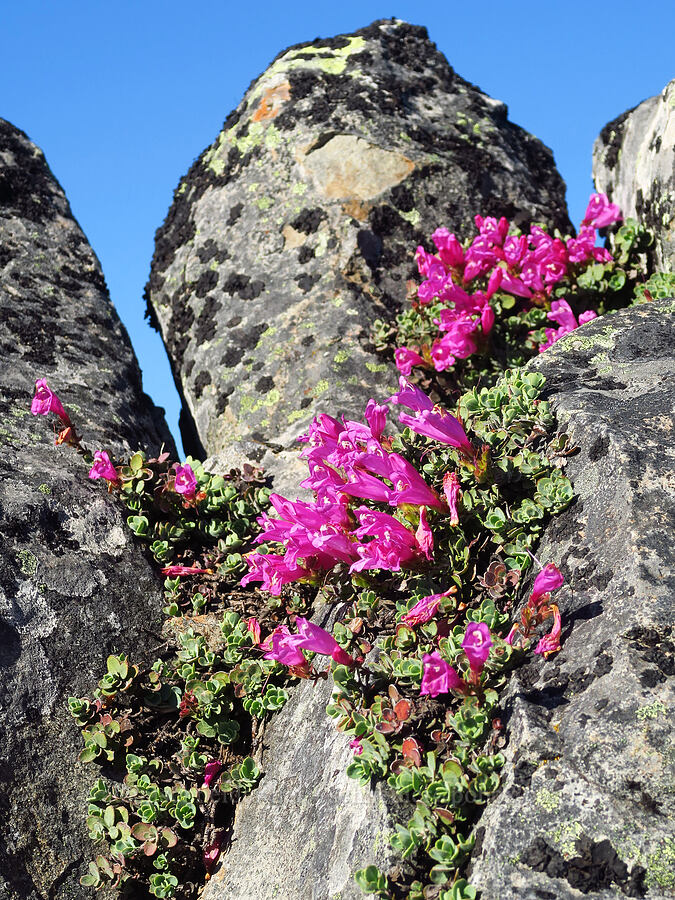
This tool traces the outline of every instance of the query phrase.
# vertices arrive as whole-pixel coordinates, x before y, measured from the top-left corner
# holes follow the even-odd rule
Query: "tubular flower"
[[[419,601],[405,614],[401,618],[402,623],[411,627],[421,624],[424,624],[434,617],[440,606],[442,599],[456,592],[457,588],[453,586],[445,592],[428,596],[423,598]]]
[[[458,500],[462,497],[457,474],[454,472],[444,474],[443,481],[443,487],[448,506],[450,513],[450,524],[454,526],[459,525],[459,519],[457,506]]]
[[[427,520],[425,507],[420,507],[420,518],[418,527],[415,533],[416,540],[419,547],[424,554],[427,560],[431,560],[433,555],[434,542],[433,541],[433,534]]]
[[[296,643],[297,647],[324,655],[330,656],[337,662],[344,665],[354,665],[354,660],[340,646],[332,635],[321,627],[314,624],[302,617],[296,617],[296,623],[300,640]]]
[[[31,405],[31,413],[34,415],[45,415],[51,412],[55,413],[67,427],[71,424],[70,420],[59,398],[47,385],[46,379],[36,379],[35,393]]]
[[[286,626],[279,626],[271,636],[271,648],[264,655],[266,659],[272,659],[280,662],[290,667],[301,667],[305,666],[307,661],[299,646],[302,640],[300,635],[292,635]]]
[[[210,788],[215,779],[218,777],[223,768],[223,763],[218,760],[212,759],[206,765],[203,786]]]
[[[554,622],[550,633],[541,638],[537,645],[534,652],[538,654],[542,655],[546,658],[550,655],[560,650],[561,616],[557,605],[551,604],[550,609],[553,615]]]
[[[591,197],[588,204],[582,226],[590,226],[596,229],[600,229],[621,219],[621,211],[618,205],[609,202],[607,195],[599,193],[595,193]]]
[[[488,626],[484,623],[470,623],[467,627],[463,641],[462,646],[469,662],[472,672],[479,675],[482,670],[489,655],[493,643]]]
[[[174,488],[176,492],[187,498],[191,498],[196,493],[197,483],[194,472],[189,464],[184,465],[176,465],[175,470],[175,483]]]
[[[441,693],[446,693],[450,690],[460,690],[464,687],[464,683],[457,673],[440,655],[437,650],[430,654],[425,654],[423,658],[423,674],[420,691],[420,695],[428,695],[434,697]]]
[[[89,472],[89,479],[96,480],[102,478],[111,483],[116,483],[118,480],[118,474],[116,468],[113,466],[108,454],[106,451],[96,451],[94,455],[94,463]]]
[[[210,574],[212,570],[204,568],[193,567],[181,565],[175,565],[171,566],[168,566],[161,569],[161,573],[169,577],[173,577],[196,574]]]
[[[548,593],[561,587],[564,581],[564,577],[554,563],[549,563],[539,572],[534,581],[533,588],[528,603],[534,606],[540,600],[543,595]]]
[[[252,581],[261,581],[263,589],[268,591],[275,596],[279,596],[283,585],[311,576],[311,571],[299,565],[287,563],[284,555],[270,554],[249,553],[244,558],[250,570],[239,582],[244,586]]]

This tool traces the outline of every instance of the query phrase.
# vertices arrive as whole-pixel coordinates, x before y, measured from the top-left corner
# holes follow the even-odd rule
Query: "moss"
[[[554,812],[558,810],[560,806],[560,799],[559,795],[545,788],[541,788],[537,793],[535,798],[536,804],[548,812]]]
[[[38,566],[38,558],[28,550],[20,550],[16,555],[19,563],[21,572],[30,578],[36,574]]]

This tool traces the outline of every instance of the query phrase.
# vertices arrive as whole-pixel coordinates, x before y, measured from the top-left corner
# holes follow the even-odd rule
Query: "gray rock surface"
[[[29,414],[36,377],[46,377],[92,448],[106,447],[111,451],[172,444],[161,413],[142,392],[139,369],[126,333],[111,305],[100,267],[41,151],[19,130],[0,119],[0,822],[0,897],[4,900],[89,897],[91,890],[79,887],[78,879],[93,850],[85,829],[86,798],[97,769],[76,762],[82,739],[67,710],[67,696],[89,694],[104,671],[107,653],[124,651],[136,657],[158,642],[153,632],[161,606],[161,585],[140,549],[134,545],[120,509],[101,485],[87,480],[87,468],[72,449],[54,446],[52,419]]]
[[[648,99],[606,125],[595,142],[593,156],[593,176],[598,190],[607,193],[612,201],[619,204],[625,216],[636,218],[655,232],[656,239],[651,258],[657,270],[675,270],[675,79],[664,88],[660,95]]]
[[[292,455],[296,439],[319,409],[360,416],[369,396],[386,396],[395,380],[394,369],[374,354],[368,336],[374,318],[391,316],[405,303],[406,279],[415,275],[413,252],[441,224],[466,234],[476,213],[506,215],[521,223],[534,219],[567,226],[563,184],[548,148],[507,119],[507,108],[458,76],[429,40],[425,29],[392,20],[377,22],[358,32],[293,47],[283,52],[252,85],[215,140],[180,181],[167,219],[158,232],[147,296],[151,317],[161,330],[186,407],[186,446],[203,446],[208,454],[249,455],[279,473],[284,452]]]
[[[563,620],[563,649],[546,663],[540,659],[515,672],[507,697],[508,763],[505,786],[481,819],[482,850],[474,856],[472,881],[485,897],[506,900],[642,897],[660,899],[675,896],[675,865],[673,779],[675,756],[673,713],[675,557],[673,534],[675,502],[675,456],[673,433],[675,414],[675,300],[642,306],[596,320],[557,343],[533,364],[547,379],[546,392],[579,454],[570,458],[567,471],[578,496],[574,504],[549,524],[537,554],[543,563],[557,562],[567,581],[558,593]]]
[[[364,895],[353,879],[354,872],[375,862],[387,870],[396,858],[388,839],[395,821],[406,817],[393,815],[402,805],[385,784],[368,790],[346,776],[346,769],[353,758],[348,739],[334,728],[324,711],[331,694],[331,682],[302,683],[280,715],[275,716],[264,732],[263,779],[255,791],[238,805],[234,822],[233,843],[221,860],[220,867],[203,892],[203,900],[229,900],[234,897],[249,900],[269,900],[276,897],[286,900],[362,900]]]

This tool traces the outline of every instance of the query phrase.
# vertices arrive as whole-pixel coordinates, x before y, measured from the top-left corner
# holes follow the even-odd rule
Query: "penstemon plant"
[[[361,423],[319,414],[301,440],[309,474],[300,486],[313,492],[315,501],[290,500],[270,491],[264,473],[248,465],[225,476],[211,475],[195,460],[172,464],[165,452],[150,460],[142,451],[115,462],[104,449],[89,453],[58,396],[39,378],[31,411],[60,419],[56,443],[70,445],[85,459],[91,480],[103,481],[127,508],[127,525],[146,546],[164,576],[166,646],[154,664],[142,667],[121,654],[110,657],[93,696],[68,700],[85,742],[79,759],[104,768],[92,787],[87,814],[88,832],[100,851],[81,884],[141,890],[157,897],[193,898],[219,862],[238,797],[253,790],[261,775],[261,726],[286,703],[292,680],[324,678],[326,659],[334,686],[327,712],[354,751],[347,774],[365,786],[379,779],[410,802],[408,819],[396,823],[390,841],[401,863],[387,873],[370,864],[354,875],[363,891],[386,900],[474,900],[476,892],[464,876],[481,810],[499,785],[504,741],[499,702],[510,671],[531,651],[546,659],[560,650],[562,616],[552,596],[564,579],[554,562],[539,566],[526,603],[516,612],[543,526],[574,499],[571,484],[561,471],[571,449],[541,395],[544,378],[518,367],[596,314],[671,292],[674,276],[663,272],[635,290],[651,235],[630,219],[610,234],[610,249],[595,247],[598,229],[613,225],[621,214],[603,195],[593,195],[577,238],[563,238],[535,225],[523,236],[502,219],[475,217],[479,235],[463,245],[444,228],[433,233],[437,255],[417,248],[421,285],[410,285],[411,309],[399,316],[395,327],[375,322],[376,344],[394,353],[401,376],[398,391],[382,402],[368,401]],[[330,632],[310,621],[316,593],[343,612]],[[393,409],[399,410],[395,433],[386,433]],[[434,391],[431,397],[406,375]]]

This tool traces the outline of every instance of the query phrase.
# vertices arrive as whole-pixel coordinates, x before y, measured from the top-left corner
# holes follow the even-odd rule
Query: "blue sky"
[[[510,118],[542,139],[552,149],[567,186],[572,221],[580,220],[591,188],[591,146],[598,132],[608,120],[658,92],[675,76],[672,41],[675,30],[675,4],[666,0],[514,3],[400,2],[375,0],[283,3],[181,2],[177,0],[60,0],[0,0],[0,26],[2,37],[0,115],[27,133],[44,151],[101,263],[113,300],[131,336],[143,370],[145,388],[166,411],[170,427],[177,434],[178,401],[161,341],[145,322],[142,295],[152,255],[155,230],[163,221],[179,178],[217,134],[228,112],[238,103],[251,80],[261,73],[279,51],[294,43],[356,30],[379,18],[397,17],[424,26],[457,72],[509,106]]]

